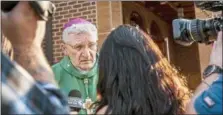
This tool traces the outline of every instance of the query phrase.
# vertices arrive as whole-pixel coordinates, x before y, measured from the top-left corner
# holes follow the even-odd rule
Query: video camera
[[[188,46],[195,42],[208,44],[213,42],[216,38],[217,34],[219,31],[223,31],[223,16],[219,16],[221,17],[217,17],[209,19],[204,20],[198,19],[191,19],[193,20],[185,19],[177,19],[173,20],[172,24],[173,28],[173,32],[174,40],[178,43],[185,46]],[[203,10],[208,10],[214,12],[223,11],[223,1],[198,1],[194,3],[197,7]]]
[[[34,10],[41,18],[42,20],[46,20],[47,21],[52,15],[55,11],[56,9],[55,5],[49,1],[29,1],[29,4]],[[18,1],[1,1],[1,10],[4,12],[9,12],[20,2]]]

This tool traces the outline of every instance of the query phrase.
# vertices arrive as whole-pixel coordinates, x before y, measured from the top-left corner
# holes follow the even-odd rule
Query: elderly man
[[[97,30],[95,26],[91,23],[83,19],[79,18],[75,18],[64,25],[64,29],[62,38],[63,42],[63,49],[65,56],[61,61],[54,65],[53,66],[53,70],[55,74],[56,80],[61,89],[67,94],[68,96],[71,91],[77,90],[81,92],[82,98],[82,99],[86,101],[87,100],[96,101],[96,86],[98,78],[97,56]],[[80,113],[85,113],[87,112],[83,110],[82,109]]]

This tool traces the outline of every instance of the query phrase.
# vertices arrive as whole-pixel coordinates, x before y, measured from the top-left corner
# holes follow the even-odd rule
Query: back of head
[[[99,63],[99,77],[98,90],[102,97],[101,103],[99,108],[105,105],[108,105],[108,110],[112,110],[113,115],[114,114],[163,114],[168,113],[173,114],[177,113],[177,100],[174,94],[173,95],[174,91],[170,88],[173,81],[170,81],[173,79],[165,79],[167,72],[156,66],[164,58],[158,48],[152,40],[148,38],[139,30],[137,28],[125,25],[123,25],[112,31],[106,40],[103,45],[100,52]]]

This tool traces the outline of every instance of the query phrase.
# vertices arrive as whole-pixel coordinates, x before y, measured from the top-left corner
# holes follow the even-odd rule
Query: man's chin
[[[92,65],[90,66],[91,65],[79,68],[82,70],[80,71],[90,71],[93,66]]]

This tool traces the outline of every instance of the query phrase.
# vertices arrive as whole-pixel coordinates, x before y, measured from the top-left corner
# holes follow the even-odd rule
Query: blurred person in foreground
[[[223,96],[223,83],[222,76],[223,78],[222,61],[222,36],[223,32],[222,31],[218,33],[217,41],[214,42],[212,52],[211,52],[209,65],[204,71],[203,80],[197,88],[189,104],[187,105],[186,114],[212,114],[217,115],[215,114],[220,114],[222,115],[223,113],[222,104],[223,106],[222,100]]]
[[[142,31],[134,27],[126,25],[121,25],[114,30],[109,34],[102,47],[100,51],[99,62],[99,80],[97,88],[99,94],[101,98],[95,105],[97,114],[118,114],[139,115],[143,114],[158,115],[164,114],[175,115],[183,113],[187,102],[190,97],[190,92],[186,85],[185,77],[179,73],[167,60],[161,53],[161,52],[151,38]]]
[[[5,37],[10,41],[13,51],[13,61],[1,52],[2,66],[1,76],[2,90],[2,99],[1,97],[2,104],[1,109],[3,114],[69,114],[69,108],[65,96],[61,93],[56,84],[53,73],[44,56],[41,46],[42,41],[44,37],[45,31],[46,21],[41,18],[34,10],[29,3],[31,1],[19,1],[15,7],[9,12],[5,12],[1,11],[2,31]],[[41,5],[45,5],[49,4],[49,1],[41,1]]]
[[[75,90],[80,91],[82,97],[81,97],[85,102],[86,103],[90,103],[86,105],[88,105],[92,103],[97,100],[96,99],[97,93],[96,88],[98,77],[98,64],[97,45],[98,35],[96,26],[84,19],[80,18],[76,18],[72,19],[64,25],[63,35],[62,38],[63,44],[62,48],[64,55],[65,55],[61,61],[53,65],[52,68],[55,75],[55,78],[61,90],[64,91],[67,96],[68,96],[71,91]],[[82,114],[86,114],[86,112],[83,108],[79,113]]]

